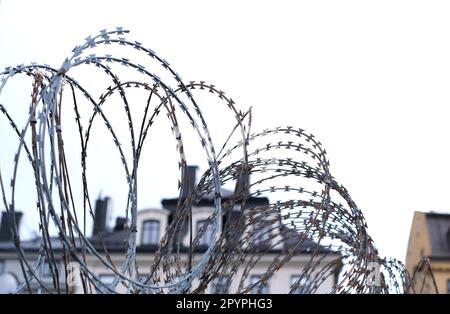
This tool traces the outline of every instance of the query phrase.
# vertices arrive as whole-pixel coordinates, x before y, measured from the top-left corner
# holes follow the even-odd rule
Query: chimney
[[[248,197],[249,191],[250,180],[249,179],[249,171],[248,167],[245,167],[241,166],[237,168],[237,179],[236,186],[235,190],[238,197]]]
[[[183,183],[182,181],[183,189],[182,198],[184,199],[188,197],[195,188],[196,184],[196,172],[198,168],[197,166],[187,166],[187,171],[184,177],[183,179],[182,177]]]
[[[109,206],[108,206],[110,198],[108,197],[103,198],[103,199],[99,197],[96,201],[95,210],[94,220],[93,235],[99,234],[100,233],[105,234],[107,230],[107,221],[109,214]]]
[[[126,229],[128,224],[128,222],[126,218],[124,217],[117,217],[116,219],[116,223],[114,229],[114,231],[121,231]]]
[[[10,224],[14,223],[13,222],[12,219],[10,220],[11,217],[12,218],[11,214],[6,213],[8,212],[3,212],[2,215],[0,229],[0,241],[13,241],[12,236],[10,228]],[[15,222],[17,227],[17,231],[19,231],[20,223],[23,213],[21,212],[16,211],[14,212],[15,218]]]

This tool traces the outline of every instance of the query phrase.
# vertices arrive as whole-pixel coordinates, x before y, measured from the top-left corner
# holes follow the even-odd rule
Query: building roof
[[[22,249],[26,252],[35,252],[37,253],[40,248],[43,241],[42,237],[38,237],[33,239],[28,240],[24,240],[20,242]],[[11,252],[16,251],[15,245],[14,245],[13,241],[0,241],[0,252]],[[63,244],[60,238],[55,236],[51,236],[50,240],[53,251],[62,251],[63,247]],[[78,239],[74,239],[78,247],[79,242],[80,243]]]
[[[196,202],[195,206],[200,207],[214,206],[214,202],[215,194],[213,190]],[[167,199],[162,199],[161,203],[163,207],[167,209],[172,211],[177,209],[177,205],[180,198],[165,198]],[[248,197],[247,202],[253,205],[251,206],[256,206],[267,205],[269,202],[268,198],[264,197]],[[224,203],[233,199],[235,195],[233,191],[221,188],[221,199],[223,203]],[[240,202],[235,202],[238,204]],[[245,206],[248,207],[250,206]]]
[[[337,253],[321,245],[319,245],[311,239],[303,239],[300,244],[298,244],[299,240],[299,235],[297,231],[291,228],[283,226],[281,229],[281,233],[283,237],[284,241],[283,245],[285,250],[290,250],[288,249],[295,248],[296,253],[311,253],[317,250],[320,254],[333,253]]]
[[[119,231],[107,234],[103,237],[105,248],[110,252],[125,252],[127,235],[125,231]],[[304,239],[295,249],[296,253],[301,254],[311,254],[317,249],[319,254],[334,253],[325,247],[324,247],[309,239]],[[38,253],[42,243],[42,238],[35,238],[37,239],[22,241],[21,243],[22,247],[25,252]],[[13,241],[0,241],[0,252],[15,252],[16,250]],[[283,250],[286,251],[296,246],[299,241],[294,237],[284,239]],[[52,237],[51,239],[53,251],[58,252],[62,251],[63,249],[62,241],[57,237]],[[148,253],[152,253],[157,251],[158,247],[155,245],[146,245],[137,248],[137,252]],[[90,239],[92,244],[97,250],[102,251],[103,247],[98,237],[96,235]],[[281,250],[272,249],[266,252],[269,253],[277,253]],[[188,247],[181,247],[180,252],[188,252]],[[198,247],[195,251],[200,252],[205,250],[207,248]]]

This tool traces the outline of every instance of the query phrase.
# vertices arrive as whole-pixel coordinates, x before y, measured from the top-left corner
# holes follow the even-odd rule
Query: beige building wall
[[[435,278],[436,283],[439,293],[449,293],[447,292],[448,286],[448,281],[450,281],[450,261],[440,261],[432,260],[431,262],[433,274]]]
[[[431,245],[429,237],[428,227],[425,213],[416,211],[414,214],[412,223],[411,228],[407,251],[406,260],[406,266],[411,275],[414,273],[415,267],[424,256],[429,256],[431,253]]]
[[[433,259],[432,254],[432,250],[426,213],[422,212],[415,212],[413,218],[408,245],[406,259],[406,265],[407,269],[412,276],[418,264],[422,259],[424,257],[431,257],[430,261],[432,270],[439,293],[448,293],[448,283],[450,280],[450,260],[441,260]],[[430,276],[428,276],[424,286],[423,293],[435,293],[434,285]],[[424,275],[419,273],[418,276],[415,287],[417,292],[419,292],[421,288]]]

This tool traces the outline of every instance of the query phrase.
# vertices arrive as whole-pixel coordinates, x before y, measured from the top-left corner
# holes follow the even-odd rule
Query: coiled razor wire
[[[22,65],[6,68],[0,75],[0,96],[10,81],[19,76],[29,76],[32,86],[28,115],[22,127],[10,114],[8,104],[0,103],[0,109],[19,141],[14,158],[12,176],[8,187],[0,167],[0,182],[3,204],[10,219],[10,227],[24,280],[15,293],[36,292],[55,293],[73,293],[69,285],[62,286],[62,277],[67,281],[74,263],[79,267],[83,293],[101,292],[106,293],[203,293],[213,280],[220,280],[225,292],[248,293],[254,288],[264,284],[298,254],[300,248],[309,243],[307,264],[298,269],[299,277],[289,290],[295,294],[306,279],[308,283],[306,293],[316,293],[321,285],[340,272],[330,293],[416,293],[415,276],[411,276],[400,261],[380,257],[367,229],[363,214],[351,198],[349,193],[330,173],[326,152],[316,138],[302,129],[290,126],[269,128],[255,133],[250,133],[252,117],[251,111],[242,112],[224,92],[205,82],[184,82],[165,60],[139,42],[128,39],[129,31],[119,27],[114,30],[104,30],[73,49],[72,54],[59,68],[41,64]],[[177,147],[180,174],[177,210],[166,230],[150,265],[144,266],[151,271],[142,279],[139,274],[137,244],[137,179],[142,149],[152,126],[161,111],[166,113]],[[94,218],[87,174],[89,140],[96,121],[102,121],[110,134],[122,162],[128,189],[125,215],[130,220],[122,263],[116,266],[101,235],[99,245],[94,245],[86,233],[86,221]],[[15,219],[16,182],[23,167],[18,166],[22,154],[27,156],[35,181],[40,247],[37,257],[30,257],[23,246]],[[63,139],[65,125],[62,120],[63,100],[68,98],[73,106],[73,115],[80,141],[83,208],[76,207],[67,160],[66,143]],[[217,106],[226,106],[235,118],[235,125],[229,125],[230,136],[217,153],[200,105],[194,96],[206,93],[215,97]],[[187,173],[185,147],[179,122],[180,116],[187,120],[200,141],[208,167],[195,187],[183,198]],[[183,252],[180,234],[186,227],[192,231],[192,209],[206,196],[213,196],[214,211],[195,237],[190,236],[187,252]],[[103,108],[119,105],[123,107],[129,134],[130,153],[123,144]],[[97,97],[91,86],[81,84],[71,73],[82,67],[82,73],[102,72],[108,87]],[[144,112],[138,125],[131,115],[137,104],[128,95],[133,88],[143,92]],[[90,266],[92,258],[115,276],[112,283],[104,283]],[[268,204],[247,208],[246,203],[251,197],[280,198]],[[222,200],[222,186],[236,181],[233,197]],[[249,283],[248,278],[255,265],[266,265],[259,278]],[[56,227],[62,253],[56,252],[50,232],[51,226]],[[114,46],[120,47],[126,57],[97,53]],[[214,234],[204,250],[199,250],[201,238],[209,229]],[[45,262],[53,279],[51,284],[43,280]],[[254,183],[243,183],[237,178],[251,175],[258,178]],[[379,283],[373,284],[373,265],[379,265]],[[238,214],[237,219],[224,221],[223,217],[234,209]],[[56,262],[62,258],[65,268],[61,271]],[[145,66],[132,60],[143,60],[150,64]],[[87,106],[90,112],[87,118],[82,116]],[[237,283],[235,290],[230,292],[233,280]],[[282,246],[286,240],[293,244],[288,247]]]

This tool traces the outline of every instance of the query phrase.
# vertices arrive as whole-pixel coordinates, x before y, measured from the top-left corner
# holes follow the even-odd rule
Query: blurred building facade
[[[318,249],[318,259],[325,265],[339,259],[340,255],[320,246],[310,240],[304,240],[301,245],[297,245],[298,234],[294,230],[282,225],[281,217],[277,217],[279,231],[271,241],[276,244],[270,247],[255,264],[247,277],[247,284],[258,281],[281,252],[287,251],[291,248],[296,247],[294,256],[264,284],[260,284],[251,289],[250,293],[254,294],[265,293],[289,293],[295,285],[294,293],[309,293],[311,283],[306,279],[300,277],[301,271],[306,264],[311,261],[311,254]],[[138,212],[137,221],[137,262],[139,266],[139,277],[143,280],[148,276],[161,240],[167,228],[173,220],[177,210],[178,198],[162,199],[162,208],[143,209]],[[127,219],[118,216],[114,228],[108,228],[107,222],[109,214],[109,198],[97,199],[95,208],[94,227],[90,241],[94,247],[100,251],[106,249],[112,262],[117,266],[123,263],[126,250],[126,240],[130,231]],[[0,272],[12,274],[19,283],[24,281],[23,271],[18,260],[14,244],[11,240],[6,221],[6,215],[3,215],[2,228],[3,236],[0,240]],[[54,291],[57,284],[64,291],[66,274],[63,258],[63,246],[58,237],[51,239],[53,250],[56,256],[60,256],[60,260],[53,266],[46,264],[41,268],[40,279]],[[214,212],[214,197],[212,193],[204,196],[192,209],[192,229],[196,234]],[[239,290],[239,279],[245,270],[243,265],[235,274],[234,278],[218,278],[212,281],[206,289],[204,293],[233,293]],[[103,283],[108,284],[115,279],[114,273],[108,270],[97,257],[87,254],[86,262],[92,272],[98,276]],[[315,293],[330,293],[337,282],[340,270],[340,264],[336,263],[339,267],[332,270],[332,274],[321,283]],[[181,263],[186,263],[188,259],[190,233],[186,225],[179,234]],[[27,253],[30,261],[35,261],[40,253],[41,238],[22,242],[22,246]],[[212,232],[206,228],[195,249],[194,262],[199,259],[213,236]],[[269,200],[264,197],[249,197],[244,204],[247,210],[257,207],[269,205]],[[240,208],[233,208],[224,215],[223,219],[229,223],[234,223],[240,215]],[[194,186],[196,180],[194,167],[188,167],[189,186]],[[221,193],[224,204],[232,198],[235,192],[224,190]],[[54,272],[58,272],[59,283],[54,282]],[[254,237],[254,241],[268,240],[261,234],[262,238]],[[35,280],[33,290],[40,288]],[[94,293],[99,292],[91,287],[90,292]],[[125,292],[120,287],[117,292]],[[239,186],[245,186],[243,181]],[[231,282],[229,288],[226,282]],[[320,266],[316,271],[321,271]]]

